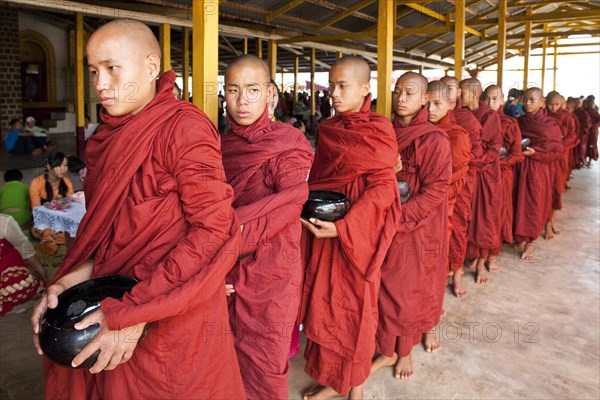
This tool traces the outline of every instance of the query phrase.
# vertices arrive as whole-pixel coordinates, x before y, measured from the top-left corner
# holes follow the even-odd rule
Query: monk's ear
[[[422,97],[422,101],[421,99],[422,105],[424,105],[429,102],[430,98],[430,96],[428,92],[426,92]]]
[[[146,58],[145,62],[148,73],[148,74],[150,81],[152,81],[156,80],[156,79],[160,73],[160,57],[154,54],[149,54]]]
[[[370,92],[370,83],[364,83],[362,89],[361,93],[362,97],[366,97]]]

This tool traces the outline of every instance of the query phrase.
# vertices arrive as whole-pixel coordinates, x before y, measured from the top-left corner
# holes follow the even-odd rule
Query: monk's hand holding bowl
[[[90,279],[91,273],[93,266],[93,262],[89,260],[80,265],[71,272],[68,273],[51,285],[46,288],[41,299],[35,307],[32,314],[31,323],[33,330],[33,342],[38,354],[43,356],[43,352],[40,346],[39,340],[39,336],[41,329],[41,321],[45,313],[48,308],[55,309],[58,305],[58,296],[66,290],[86,280]]]
[[[337,229],[335,223],[331,222],[323,221],[312,217],[309,221],[302,219],[301,220],[302,225],[306,228],[317,238],[334,238],[338,236]]]
[[[89,371],[91,373],[98,373],[104,370],[111,370],[117,367],[119,364],[127,362],[131,357],[138,342],[144,331],[145,323],[135,325],[116,331],[112,331],[108,328],[108,324],[104,313],[100,307],[99,309],[88,315],[75,325],[76,329],[82,330],[92,325],[99,324],[99,330],[95,338],[73,359],[72,364],[74,368],[78,366],[84,362],[98,350],[100,351],[96,362]]]
[[[532,147],[527,147],[526,150],[523,151],[523,155],[526,156],[530,156],[534,154],[535,153],[535,149],[531,148]]]
[[[227,296],[229,296],[233,293],[235,293],[235,290],[233,285],[231,284],[226,284],[225,287],[225,291]]]
[[[397,163],[395,167],[394,168],[395,173],[397,173],[401,171],[402,169],[402,161],[401,156],[402,155],[398,154],[397,161]]]

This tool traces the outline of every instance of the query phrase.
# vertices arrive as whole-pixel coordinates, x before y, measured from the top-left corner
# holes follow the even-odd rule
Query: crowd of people
[[[412,348],[421,342],[429,353],[442,348],[433,331],[440,320],[449,276],[453,295],[463,299],[467,294],[462,282],[465,270],[473,269],[476,283],[489,283],[488,273],[500,270],[497,258],[504,242],[513,244],[523,259],[533,258],[533,243],[543,233],[547,240],[558,233],[556,218],[571,172],[597,159],[598,112],[591,97],[579,108],[577,98],[568,101],[555,91],[544,96],[538,87],[523,92],[523,115],[514,118],[505,114],[503,89],[495,84],[484,88],[476,78],[461,80],[448,76],[433,82],[413,71],[398,78],[393,93],[393,120],[371,111],[370,66],[356,55],[339,58],[329,71],[329,91],[321,98],[318,142],[314,151],[296,122],[304,122],[306,115],[273,85],[267,63],[247,54],[228,64],[222,101],[227,122],[222,135],[201,111],[174,92],[175,72],[160,73],[160,47],[150,28],[132,20],[115,20],[94,31],[86,45],[88,68],[102,105],[103,123],[87,142],[84,186],[87,211],[61,267],[49,283],[31,318],[36,349],[42,355],[37,336],[44,311],[56,307],[61,292],[92,277],[115,274],[134,276],[140,283],[121,299],[105,298],[98,309],[76,325],[77,330],[98,323],[100,332],[71,363],[75,368],[99,349],[100,355],[90,370],[63,368],[44,359],[45,389],[48,398],[146,398],[287,399],[290,358],[298,352],[300,332],[306,337],[305,370],[318,384],[302,393],[306,400],[325,399],[343,395],[356,400],[364,397],[363,385],[371,372],[389,367],[396,379],[410,379],[413,373]],[[343,192],[352,204],[345,216],[334,222],[300,216],[311,189]],[[47,172],[35,185],[42,198],[68,195],[69,185],[64,184],[65,157],[48,160]],[[134,83],[139,101],[130,103],[109,96]],[[296,121],[276,122],[278,108]],[[409,186],[409,196],[400,196],[399,183]],[[326,118],[324,101],[336,114]]]

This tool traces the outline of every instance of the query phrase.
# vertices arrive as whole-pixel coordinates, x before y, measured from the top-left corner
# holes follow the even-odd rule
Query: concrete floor
[[[500,261],[502,271],[491,276],[491,282],[486,286],[475,285],[471,272],[467,272],[464,281],[470,296],[460,300],[447,293],[445,304],[446,315],[439,327],[438,333],[443,343],[442,351],[429,355],[419,346],[413,350],[415,373],[411,381],[397,381],[393,379],[391,369],[380,370],[367,380],[364,391],[368,399],[600,399],[600,189],[600,169],[597,163],[592,168],[577,171],[570,185],[574,188],[564,195],[564,210],[559,214],[558,225],[562,233],[551,241],[538,240],[537,261],[524,262],[517,258],[511,248],[505,245]],[[0,319],[0,399],[42,399],[43,383],[40,359],[33,350],[29,318],[33,304],[29,303]],[[304,360],[298,355],[291,362],[289,399],[299,399],[303,389],[314,382],[303,372]]]

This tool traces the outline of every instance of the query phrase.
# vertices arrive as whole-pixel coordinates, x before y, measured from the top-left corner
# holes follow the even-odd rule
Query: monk
[[[449,266],[452,277],[453,293],[460,298],[465,297],[467,293],[462,284],[463,269],[468,243],[468,228],[471,215],[471,203],[472,191],[477,174],[478,167],[482,164],[483,151],[481,137],[482,126],[473,113],[463,107],[460,97],[462,93],[457,77],[446,76],[441,79],[448,87],[448,92],[451,108],[458,124],[468,132],[472,143],[471,156],[467,178],[463,190],[458,194],[453,214],[453,227],[449,247]]]
[[[100,354],[94,366],[88,370],[63,368],[45,361],[46,397],[54,399],[215,398],[242,399],[245,395],[229,326],[226,296],[224,292],[225,278],[237,259],[240,229],[232,206],[233,190],[225,181],[220,150],[219,134],[206,115],[191,104],[176,100],[172,94],[176,73],[169,71],[160,76],[160,47],[151,30],[144,24],[131,20],[113,20],[95,31],[86,45],[88,68],[102,106],[100,114],[104,122],[87,142],[86,155],[88,172],[84,184],[87,210],[69,252],[33,313],[34,342],[39,354],[40,319],[46,310],[57,306],[59,294],[78,283],[98,276],[118,274],[136,278],[140,283],[120,299],[107,298],[100,303],[100,308],[75,325],[76,330],[98,323],[100,333],[73,360],[72,365],[77,366],[98,350]],[[148,334],[140,340],[145,327]]]
[[[483,284],[487,283],[488,279],[485,272],[486,266],[491,273],[499,271],[496,261],[500,239],[500,222],[501,198],[498,194],[501,188],[501,179],[499,153],[502,143],[500,116],[480,99],[483,91],[480,81],[475,78],[469,78],[460,82],[462,105],[473,113],[482,126],[481,138],[484,155],[473,188],[471,218],[468,231],[469,239],[467,257],[473,259],[476,267],[476,283]]]
[[[598,131],[600,127],[600,115],[595,107],[594,100],[595,102],[594,96],[588,96],[584,101],[582,107],[585,112],[590,116],[591,123],[591,127],[588,138],[586,154],[586,166],[589,168],[591,165],[591,161],[597,161],[599,156],[598,145]]]
[[[503,242],[511,244],[514,242],[513,233],[513,193],[514,177],[513,170],[515,165],[523,161],[524,157],[522,151],[521,142],[522,138],[520,129],[516,118],[510,117],[504,113],[504,98],[502,88],[498,85],[489,85],[484,92],[484,99],[492,110],[496,111],[500,117],[502,137],[503,142],[502,146],[506,151],[506,155],[500,159],[501,173],[501,189],[500,189],[502,201],[500,219],[500,240],[496,252],[500,253]]]
[[[299,307],[302,270],[300,255],[300,241],[301,233],[300,212],[308,197],[308,185],[306,181],[313,157],[311,146],[300,131],[289,124],[272,122],[268,112],[268,103],[276,87],[270,84],[270,73],[268,65],[257,57],[246,54],[230,63],[225,72],[225,98],[230,128],[222,137],[223,161],[227,178],[234,190],[235,199],[233,204],[242,227],[241,257],[227,277],[232,293],[229,299],[230,319],[241,372],[248,399],[284,399],[288,397],[289,351],[292,331]]]
[[[379,293],[382,263],[398,226],[400,215],[400,201],[394,169],[398,162],[398,148],[391,122],[384,117],[370,111],[371,99],[369,91],[370,69],[366,61],[359,57],[347,56],[336,61],[329,72],[329,84],[336,115],[321,123],[315,158],[308,181],[310,190],[332,190],[346,194],[352,205],[345,217],[332,223],[315,219],[301,221],[304,226],[303,243],[305,274],[301,314],[298,321],[303,322],[307,343],[305,352],[306,372],[323,386],[312,388],[304,393],[304,399],[323,399],[349,394],[349,398],[361,399],[365,396],[362,386],[370,371],[372,357],[375,351],[375,337],[378,320],[377,298]]]
[[[410,379],[413,373],[412,347],[421,341],[422,336],[437,325],[442,314],[443,299],[447,278],[447,241],[448,237],[447,218],[447,193],[452,174],[452,155],[447,133],[428,122],[427,96],[427,79],[421,75],[413,72],[407,72],[398,79],[393,93],[394,125],[403,166],[396,179],[409,183],[411,197],[404,203],[401,221],[382,268],[381,290],[379,298],[379,325],[377,331],[377,351],[380,355],[374,361],[372,371],[387,366],[394,366],[393,376],[397,379]],[[431,352],[440,348],[431,332],[430,337],[425,339],[425,348]]]
[[[579,148],[579,157],[577,161],[578,166],[580,167],[588,164],[586,159],[588,150],[588,144],[589,138],[593,128],[593,121],[591,116],[584,108],[580,99],[576,97],[575,102],[575,106],[574,113],[578,120],[579,121],[580,131],[578,136],[580,141]]]
[[[548,117],[555,119],[561,131],[562,142],[564,148],[562,157],[554,162],[554,171],[552,195],[552,210],[545,225],[544,237],[547,241],[553,239],[554,235],[560,233],[555,225],[557,213],[562,207],[562,195],[565,189],[569,173],[569,158],[573,148],[578,145],[577,128],[570,116],[568,112],[562,110],[562,97],[557,91],[550,91],[546,97],[546,105]]]
[[[524,108],[526,115],[517,119],[523,136],[531,140],[530,145],[523,151],[524,161],[515,168],[514,210],[515,214],[514,223],[514,238],[522,259],[529,260],[534,258],[534,250],[533,242],[541,233],[552,207],[553,167],[553,163],[561,157],[563,152],[562,135],[559,127],[554,119],[547,116],[545,112],[545,101],[541,89],[533,87],[526,90]]]
[[[428,121],[445,131],[448,135],[450,142],[452,158],[452,175],[448,191],[448,242],[450,239],[453,228],[453,218],[456,201],[466,184],[472,145],[471,140],[467,131],[457,123],[451,108],[453,105],[450,100],[449,87],[442,81],[433,81],[428,84],[427,94],[428,96]],[[458,274],[455,280],[457,283],[454,288],[459,290],[454,294],[458,297],[463,297],[468,294],[462,287],[460,280],[462,274]]]

